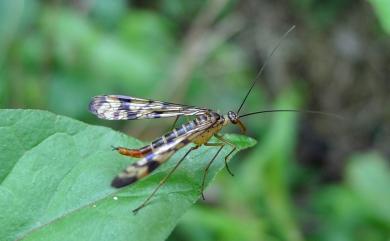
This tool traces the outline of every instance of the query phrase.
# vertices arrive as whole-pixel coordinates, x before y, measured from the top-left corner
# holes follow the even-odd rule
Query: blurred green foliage
[[[327,27],[332,24],[333,24],[337,21],[337,17],[341,14],[342,10],[351,2],[354,0],[330,0],[326,1],[310,0],[292,0],[297,9],[302,15],[305,19],[308,24],[312,26],[312,28],[323,28]]]
[[[205,106],[223,112],[236,109],[248,88],[258,69],[251,61],[250,53],[235,42],[224,39],[221,43],[206,50],[188,69],[186,78],[176,78],[179,66],[196,56],[186,55],[186,36],[194,27],[197,16],[209,8],[208,1],[186,1],[170,0],[148,1],[80,1],[39,1],[5,0],[0,2],[0,68],[0,108],[40,108],[89,122],[112,126],[127,131],[137,132],[141,138],[150,139],[161,134],[169,125],[164,120],[158,121],[108,123],[97,120],[86,111],[89,100],[94,95],[111,93],[174,101],[199,106]],[[188,213],[169,239],[174,240],[325,240],[390,240],[389,164],[378,153],[351,153],[346,165],[342,181],[335,183],[324,183],[320,181],[315,170],[297,163],[295,152],[297,144],[298,119],[294,114],[280,114],[245,119],[250,135],[260,140],[256,147],[233,160],[232,167],[236,175],[232,178],[224,172],[209,190],[210,203],[204,202]],[[337,23],[343,8],[355,1],[292,0],[288,2],[297,16],[314,29],[320,30]],[[258,110],[268,105],[283,108],[298,108],[305,105],[303,89],[287,85],[272,103],[262,89],[256,87],[245,107],[245,111]],[[390,33],[389,0],[370,0],[384,31]],[[216,22],[229,17],[240,1],[227,1],[214,17]],[[300,194],[299,189],[303,186],[307,193]]]
[[[390,170],[388,164],[381,156],[376,153],[368,153],[354,156],[350,160],[346,169],[346,180],[340,185],[332,185],[321,190],[314,196],[313,203],[313,211],[319,214],[320,220],[323,225],[318,228],[317,232],[313,237],[317,240],[385,240],[389,238],[390,222],[390,191],[389,187],[390,183]]]
[[[385,30],[387,34],[390,34],[390,2],[386,0],[369,0],[369,1],[372,5],[384,30]]]

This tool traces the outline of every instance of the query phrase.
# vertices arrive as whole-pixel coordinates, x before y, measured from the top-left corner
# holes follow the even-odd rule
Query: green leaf
[[[164,240],[170,233],[186,210],[196,202],[200,196],[199,189],[204,168],[218,148],[203,147],[190,155],[157,194],[149,205],[135,215],[131,211],[145,199],[189,147],[183,148],[168,161],[149,176],[133,185],[120,189],[110,187],[111,179],[127,165],[135,160],[111,151],[111,145],[134,147],[141,147],[143,142],[104,127],[92,126],[66,117],[55,115],[45,111],[29,110],[0,110],[0,183],[0,240],[114,240]],[[223,156],[229,152],[230,148],[224,148],[223,152],[211,167],[208,176],[208,182],[224,167]],[[249,138],[228,134],[227,138],[235,143],[242,149],[254,145],[255,141]]]

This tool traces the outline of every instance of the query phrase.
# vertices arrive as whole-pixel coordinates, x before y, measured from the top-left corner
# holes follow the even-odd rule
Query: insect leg
[[[176,117],[171,128],[172,131],[175,127],[178,121],[181,116],[180,115]],[[189,120],[188,116],[185,116],[187,123]]]
[[[204,171],[204,173],[202,181],[201,191],[202,199],[205,200],[204,193],[205,182],[207,175],[209,169],[211,165],[217,156],[223,148],[226,145],[222,143],[206,143],[203,145],[208,146],[218,146],[220,147],[216,153],[213,157],[209,162]]]
[[[217,132],[214,136],[221,141],[226,144],[227,144],[234,148],[226,155],[224,161],[225,159],[225,165],[227,170],[231,176],[235,176],[234,175],[229,168],[227,161],[228,159],[231,155],[237,148],[237,146],[229,141],[223,138],[223,136],[218,134]]]
[[[175,127],[177,123],[179,118],[180,118],[180,116],[176,116],[175,120],[171,128],[172,131]]]
[[[198,146],[193,146],[195,147],[191,147],[186,153],[177,163],[174,167],[159,183],[159,184],[153,191],[145,200],[142,204],[133,210],[134,215],[135,214],[141,209],[146,206],[151,199],[155,194],[164,184],[171,175],[178,167],[189,153],[194,150],[200,147]]]

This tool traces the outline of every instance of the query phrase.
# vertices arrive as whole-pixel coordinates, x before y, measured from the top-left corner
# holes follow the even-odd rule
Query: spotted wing
[[[211,110],[203,108],[198,108],[193,106],[189,106],[165,102],[137,98],[128,96],[113,95],[94,96],[89,105],[89,110],[101,119],[114,120],[123,120],[146,119],[156,118],[173,117],[184,115],[199,115]]]
[[[197,137],[212,127],[215,121],[204,121],[195,128],[159,147],[140,160],[130,165],[119,174],[112,182],[111,186],[118,188],[126,186],[133,183],[142,178],[146,176],[167,160],[176,152],[180,149],[188,144]]]

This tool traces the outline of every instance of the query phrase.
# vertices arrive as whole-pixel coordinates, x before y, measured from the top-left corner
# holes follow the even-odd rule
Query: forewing
[[[104,95],[100,96],[95,96],[90,103],[89,108],[90,112],[102,119],[113,120],[123,120],[146,119],[157,118],[174,117],[184,115],[199,115],[211,110],[203,108],[198,108],[193,106],[189,106],[165,102],[137,98],[133,97],[117,95]]]
[[[129,185],[146,176],[171,157],[175,152],[188,144],[197,137],[209,129],[215,122],[209,121],[205,121],[199,125],[193,130],[189,131],[183,135],[166,144],[161,146],[140,160],[130,165],[119,174],[112,182],[111,186],[118,188]]]

